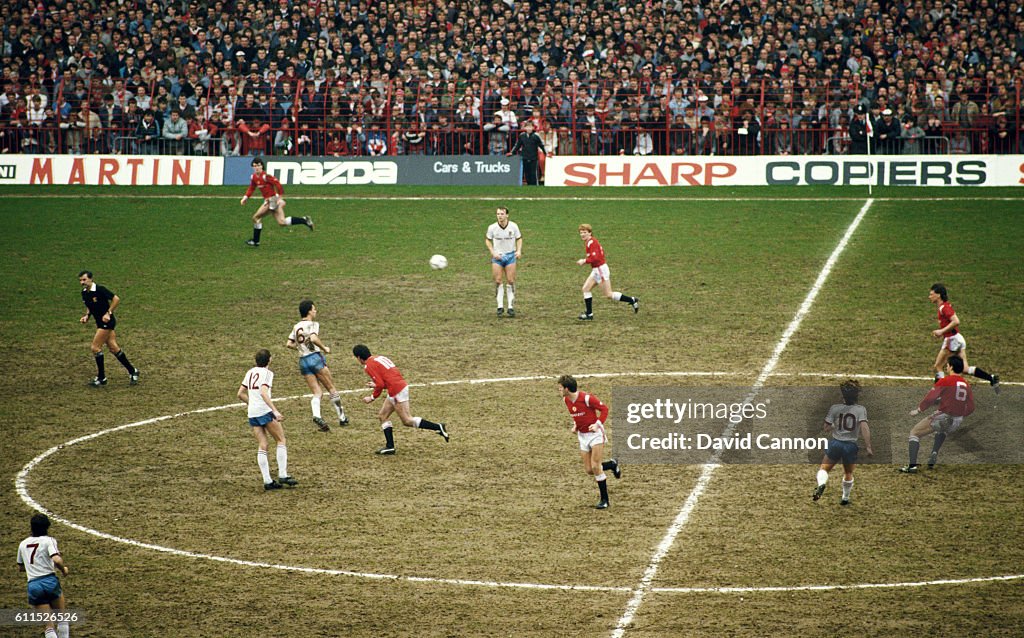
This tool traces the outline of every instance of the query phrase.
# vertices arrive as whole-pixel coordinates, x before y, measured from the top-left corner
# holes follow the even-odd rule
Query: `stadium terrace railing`
[[[128,92],[100,78],[68,91],[68,81],[22,83],[15,87],[10,120],[0,127],[0,151],[11,153],[164,153],[174,151],[207,155],[289,154],[293,155],[492,154],[507,153],[526,119],[531,119],[552,154],[715,154],[734,155],[819,154],[841,152],[855,104],[868,104],[878,122],[883,108],[892,108],[894,122],[920,126],[926,139],[948,138],[950,152],[1021,153],[1024,148],[1024,117],[1020,85],[994,84],[971,90],[969,107],[955,101],[956,88],[922,81],[893,86],[884,93],[845,79],[824,81],[785,77],[741,82],[729,91],[686,78],[626,87],[613,82],[571,83],[567,81],[488,82],[383,80],[355,85],[328,78],[263,78],[257,75],[226,77],[216,72],[196,85],[150,82]],[[172,110],[179,110],[188,127],[188,138],[170,141],[162,133]],[[138,128],[144,111],[154,109],[161,134],[148,141]],[[904,152],[895,142],[887,153]]]

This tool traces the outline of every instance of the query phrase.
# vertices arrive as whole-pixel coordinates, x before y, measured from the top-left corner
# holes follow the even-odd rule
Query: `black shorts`
[[[111,314],[109,322],[103,322],[101,317],[96,317],[95,320],[97,329],[111,330],[115,329],[116,323],[116,318]]]

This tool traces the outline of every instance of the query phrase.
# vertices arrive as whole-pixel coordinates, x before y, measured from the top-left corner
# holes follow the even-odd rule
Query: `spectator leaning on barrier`
[[[179,112],[176,110],[171,112],[170,117],[165,121],[162,133],[162,137],[164,140],[164,153],[169,154],[178,155],[185,154],[187,149],[188,125]]]
[[[893,116],[894,114],[892,109],[887,108],[881,111],[881,118],[874,122],[874,140],[877,140],[877,148],[872,151],[881,154],[896,154],[900,152],[902,143],[900,126],[897,120]]]

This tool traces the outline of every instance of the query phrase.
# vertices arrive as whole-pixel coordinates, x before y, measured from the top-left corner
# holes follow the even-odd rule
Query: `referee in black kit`
[[[117,343],[115,330],[116,320],[113,314],[120,302],[120,298],[106,287],[98,285],[93,281],[93,272],[86,270],[79,272],[79,281],[82,287],[82,299],[88,310],[86,314],[81,317],[80,322],[85,324],[91,315],[95,320],[97,329],[91,344],[91,348],[97,367],[97,376],[89,383],[94,387],[106,385],[107,381],[105,373],[104,355],[102,350],[104,343],[130,374],[130,385],[136,385],[139,380],[139,370],[133,366]]]
[[[527,185],[538,185],[538,166],[539,158],[538,151],[546,152],[541,139],[534,131],[534,125],[532,120],[527,120],[524,124],[525,131],[519,135],[515,145],[507,155],[507,157],[521,151],[522,158],[523,177]]]

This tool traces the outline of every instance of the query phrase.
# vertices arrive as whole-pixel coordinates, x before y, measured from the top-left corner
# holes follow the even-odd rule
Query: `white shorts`
[[[580,451],[585,452],[591,451],[594,446],[607,443],[607,439],[604,428],[605,427],[601,426],[596,430],[591,432],[577,432]]]
[[[966,341],[961,333],[944,338],[943,344],[943,348],[954,354],[961,352],[966,346]]]
[[[945,414],[941,412],[936,412],[931,418],[931,426],[934,432],[938,433],[942,432],[949,434],[954,432],[962,426],[963,416],[957,417]]]
[[[408,402],[410,396],[409,391],[409,387],[408,385],[400,391],[396,396],[388,396],[387,400],[394,404],[402,402]]]
[[[607,264],[602,265],[592,269],[591,276],[595,282],[595,283],[599,283],[604,280],[610,280],[610,272],[609,268]]]
[[[280,195],[275,195],[271,197],[264,200],[268,206],[270,210],[277,210],[280,200]]]

